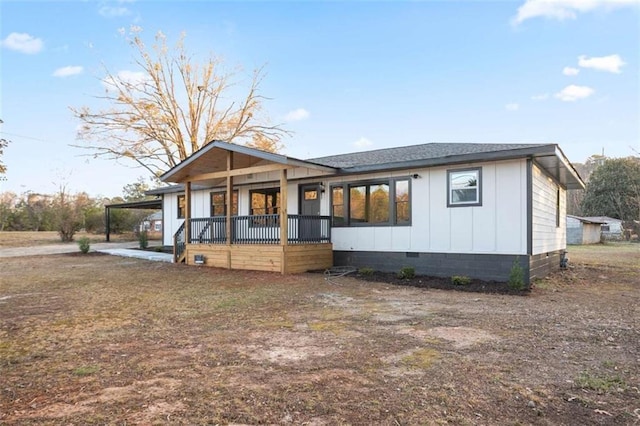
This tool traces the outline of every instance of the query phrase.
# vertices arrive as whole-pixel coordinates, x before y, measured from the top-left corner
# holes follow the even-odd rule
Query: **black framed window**
[[[213,192],[210,194],[211,208],[211,216],[226,216],[226,192]],[[233,191],[232,216],[238,215],[238,190]]]
[[[178,219],[185,218],[186,206],[186,200],[185,195],[178,195],[177,198],[177,217]]]
[[[346,224],[345,211],[344,189],[342,185],[336,185],[331,188],[331,206],[332,226],[343,226]]]
[[[279,213],[280,205],[280,192],[279,188],[269,188],[265,189],[250,190],[250,203],[251,201],[250,213],[252,216],[257,215],[275,215]],[[251,222],[250,221],[251,226],[279,226],[279,217],[274,218],[253,218]]]
[[[395,205],[395,224],[410,224],[410,210],[409,187],[409,180],[396,180],[395,183],[395,195],[394,199]]]
[[[331,205],[332,225],[337,227],[342,226],[369,226],[410,225],[410,178],[405,178],[385,179],[339,184],[331,186]]]
[[[556,190],[556,227],[560,227],[560,219],[561,221],[560,214],[560,190],[558,187]]]
[[[482,192],[481,188],[482,182],[482,168],[467,168],[469,169],[447,170],[447,207],[454,207],[482,206]]]

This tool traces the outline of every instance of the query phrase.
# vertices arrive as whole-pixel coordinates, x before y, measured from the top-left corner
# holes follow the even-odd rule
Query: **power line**
[[[18,137],[22,138],[27,139],[44,142],[51,142],[46,140],[38,138],[28,136],[17,134],[6,132],[0,131],[0,135],[1,134],[14,137]]]

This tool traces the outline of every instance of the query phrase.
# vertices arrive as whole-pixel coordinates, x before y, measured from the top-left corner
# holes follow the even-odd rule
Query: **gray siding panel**
[[[450,277],[456,275],[461,275],[489,281],[508,281],[511,269],[516,258],[520,260],[520,265],[523,269],[525,282],[530,283],[533,278],[543,278],[560,267],[560,258],[563,250],[530,256],[518,255],[425,253],[387,252],[339,251],[334,251],[334,266],[352,266],[358,268],[366,267],[385,272],[397,272],[403,267],[415,267],[416,274],[443,277]]]
[[[543,253],[536,255],[530,257],[529,261],[530,279],[546,277],[550,273],[559,269],[560,267],[560,259],[564,250],[560,250],[552,252]]]
[[[351,266],[359,268],[367,267],[384,272],[397,272],[403,267],[414,267],[417,274],[442,277],[450,277],[456,275],[462,275],[489,281],[507,281],[514,261],[518,257],[525,274],[525,279],[528,283],[528,263],[527,256],[517,255],[430,253],[417,253],[418,257],[412,254],[409,258],[405,252],[374,252],[352,251],[334,251],[334,266]]]

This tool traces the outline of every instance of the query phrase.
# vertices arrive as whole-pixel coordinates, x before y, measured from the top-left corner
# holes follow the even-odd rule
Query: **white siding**
[[[173,245],[173,236],[176,231],[182,224],[184,220],[177,218],[177,198],[178,194],[173,193],[171,194],[165,194],[163,198],[163,208],[164,220],[163,224],[164,228],[163,243],[165,245]]]
[[[434,168],[409,170],[386,174],[352,176],[330,179],[328,183],[351,182],[391,176],[396,177],[418,174],[419,178],[411,180],[412,226],[340,227],[332,228],[332,240],[335,250],[360,251],[390,251],[499,254],[526,254],[527,211],[526,170],[526,160],[507,161]],[[464,207],[447,207],[447,169],[482,166],[482,206]],[[331,199],[328,195],[322,200],[327,206]]]
[[[389,177],[420,176],[411,180],[411,226],[339,227],[332,229],[332,242],[335,250],[364,251],[382,251],[499,254],[526,254],[527,213],[526,160],[503,161],[400,171],[396,172],[334,177],[305,175],[304,169],[289,173],[288,178],[305,178],[288,183],[288,214],[298,213],[298,185],[322,182],[327,190],[321,194],[321,215],[330,215],[330,184]],[[464,207],[447,207],[447,170],[465,167],[482,167],[482,206]],[[255,174],[252,178],[233,179],[236,184],[245,184],[239,188],[239,215],[249,215],[249,193],[251,189],[277,187],[279,183],[279,172]],[[184,220],[177,218],[177,194],[166,194],[164,198],[165,220],[164,238],[167,245],[172,244],[173,235]],[[210,213],[209,193],[223,188],[192,191],[192,217],[208,217]]]
[[[539,167],[534,164],[532,172],[532,254],[534,255],[564,249],[566,248],[566,190],[560,186],[552,179],[543,172]],[[558,213],[556,207],[557,193],[558,189],[560,197],[560,208]],[[560,214],[560,223],[557,227],[556,214]]]

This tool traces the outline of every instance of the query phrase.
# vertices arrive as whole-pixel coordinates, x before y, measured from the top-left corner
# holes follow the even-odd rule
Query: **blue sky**
[[[143,28],[143,38],[150,42],[157,31],[162,31],[172,43],[185,30],[187,47],[197,61],[212,52],[222,56],[230,67],[242,66],[247,73],[265,64],[266,74],[261,93],[271,99],[264,106],[273,122],[282,123],[295,134],[284,140],[286,155],[305,158],[363,150],[435,142],[523,142],[558,143],[573,163],[598,153],[620,158],[640,149],[640,18],[640,0],[580,0],[444,1],[410,2],[342,2],[68,1],[3,1],[0,5],[0,112],[2,137],[12,140],[3,157],[9,169],[0,191],[53,193],[63,183],[71,190],[110,197],[120,195],[122,187],[146,173],[130,164],[86,157],[87,152],[75,147],[77,123],[68,106],[101,106],[94,96],[102,94],[102,62],[113,72],[137,71],[132,62],[132,52],[118,30],[136,25]]]

